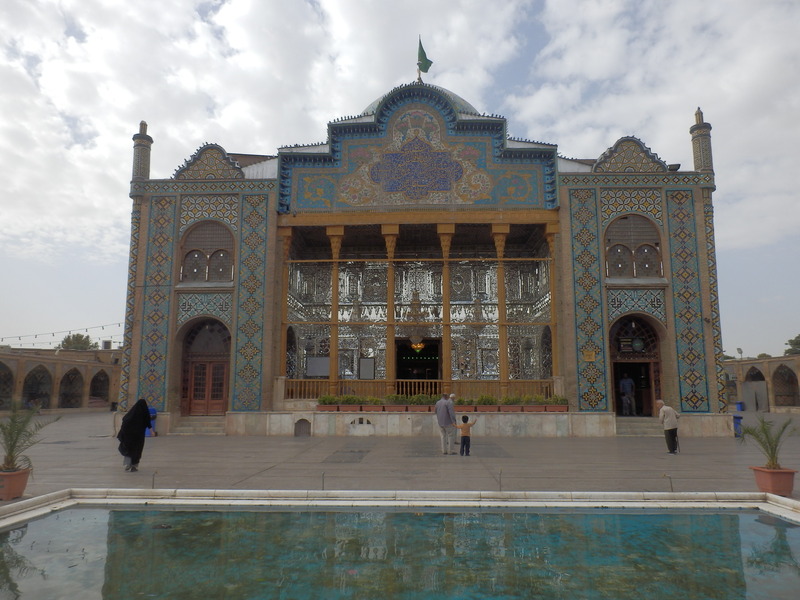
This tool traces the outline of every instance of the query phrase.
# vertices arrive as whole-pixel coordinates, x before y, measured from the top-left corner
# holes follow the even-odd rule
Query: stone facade
[[[352,393],[368,396],[452,392],[463,398],[566,395],[571,412],[559,430],[565,435],[605,435],[621,410],[619,382],[626,373],[634,380],[637,414],[650,416],[659,397],[686,414],[713,417],[725,410],[713,227],[710,127],[698,109],[691,131],[695,163],[691,171],[667,164],[635,137],[621,138],[596,160],[560,158],[555,145],[507,138],[505,118],[480,114],[463,99],[439,87],[416,83],[394,89],[358,115],[330,123],[326,144],[280,148],[276,156],[232,154],[215,144],[202,145],[170,179],[149,178],[150,137],[144,123],[134,138],[133,203],[125,346],[120,401],[143,397],[160,411],[161,426],[185,416],[226,416],[227,433],[290,434],[305,412],[284,410],[292,401]],[[347,430],[335,417],[313,416],[315,432]]]

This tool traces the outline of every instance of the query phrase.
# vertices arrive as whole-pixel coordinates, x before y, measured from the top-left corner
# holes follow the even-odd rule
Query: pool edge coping
[[[239,508],[254,507],[343,508],[451,508],[455,509],[478,508],[509,508],[532,509],[571,508],[592,509],[721,509],[758,510],[800,524],[800,501],[764,493],[724,492],[631,492],[437,491],[291,490],[159,489],[71,488],[19,501],[0,507],[0,530],[52,512],[79,505],[117,507],[210,507],[233,506]]]

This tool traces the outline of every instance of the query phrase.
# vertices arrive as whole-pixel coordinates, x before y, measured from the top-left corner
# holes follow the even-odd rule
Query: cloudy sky
[[[121,342],[130,222],[131,137],[144,119],[154,140],[151,177],[167,178],[204,142],[214,142],[235,153],[274,154],[279,146],[325,141],[328,121],[358,113],[393,87],[414,80],[418,34],[434,64],[424,81],[451,89],[485,113],[507,116],[510,136],[557,144],[564,157],[597,158],[621,136],[636,135],[664,161],[693,168],[689,128],[699,105],[711,124],[717,187],[714,197],[724,348],[730,355],[782,354],[787,340],[800,334],[800,196],[791,190],[800,137],[800,3],[793,0],[552,0],[400,0],[135,0],[1,0],[0,11],[0,161],[3,166],[0,193],[0,343],[26,347],[49,347],[72,331]]]

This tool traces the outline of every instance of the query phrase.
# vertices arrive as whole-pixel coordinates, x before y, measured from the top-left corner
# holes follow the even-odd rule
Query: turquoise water
[[[57,512],[0,534],[0,598],[207,599],[484,599],[725,599],[797,599],[800,595],[800,526],[756,511],[707,511],[649,512],[641,510],[543,511],[439,511],[409,512],[369,509],[356,512],[288,510],[118,510],[79,508]]]

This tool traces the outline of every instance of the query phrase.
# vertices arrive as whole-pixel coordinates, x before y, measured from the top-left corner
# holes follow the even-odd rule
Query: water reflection
[[[71,590],[53,584],[62,576],[83,582],[83,598],[363,598],[433,599],[458,598],[698,598],[719,599],[792,597],[800,585],[800,569],[795,557],[800,548],[800,530],[793,524],[755,512],[691,512],[663,513],[596,511],[579,513],[553,512],[405,512],[366,510],[358,512],[112,511],[105,517],[87,517],[83,508],[52,515],[3,535],[0,551],[0,580],[7,590],[31,590],[31,597],[39,597],[44,581],[48,581],[48,598],[73,597]],[[81,533],[97,534],[92,541],[81,537]],[[79,561],[80,547],[89,559]],[[48,521],[59,517],[60,529]],[[59,530],[67,539],[57,539]]]

